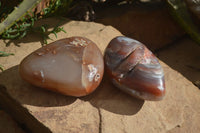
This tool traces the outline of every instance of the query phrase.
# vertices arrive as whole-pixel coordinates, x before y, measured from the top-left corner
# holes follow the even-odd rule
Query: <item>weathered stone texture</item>
[[[0,74],[0,83],[6,86],[10,95],[24,106],[33,115],[46,126],[56,133],[74,133],[78,132],[89,133],[126,133],[167,133],[165,132],[174,133],[189,133],[187,132],[197,133],[200,129],[199,122],[200,124],[200,93],[198,88],[196,87],[182,75],[161,61],[161,65],[163,66],[165,72],[166,88],[166,95],[164,100],[158,102],[144,101],[136,99],[122,92],[114,87],[110,82],[106,74],[105,75],[102,82],[95,92],[85,97],[77,98],[65,96],[51,92],[32,86],[21,79],[18,72],[18,65],[24,57],[40,47],[40,38],[35,35],[30,35],[22,40],[17,41],[20,48],[11,43],[9,47],[6,47],[1,39],[0,43],[1,43],[0,49],[9,52],[14,52],[16,56],[12,56],[1,58],[0,63],[4,65],[6,70]],[[58,33],[58,38],[52,37],[55,40],[72,36],[83,36],[88,38],[95,42],[101,50],[103,52],[111,39],[117,36],[121,35],[121,33],[112,27],[90,22],[67,21],[63,21],[63,26],[67,33]],[[49,24],[53,22],[55,26],[59,19],[52,19],[43,21]]]

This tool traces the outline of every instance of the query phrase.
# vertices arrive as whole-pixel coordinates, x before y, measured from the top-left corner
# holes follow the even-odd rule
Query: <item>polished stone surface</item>
[[[88,39],[81,37],[72,37],[70,38],[62,39],[54,42],[39,49],[35,51],[22,60],[20,64],[20,74],[23,79],[32,84],[36,86],[48,89],[54,91],[59,92],[66,95],[77,96],[84,96],[94,91],[100,83],[103,76],[104,68],[103,59],[102,54],[98,48],[95,43]]]
[[[107,73],[106,72],[100,85],[93,94],[84,97],[78,98],[66,96],[47,91],[31,85],[21,79],[18,70],[20,61],[26,56],[37,49],[41,47],[41,38],[34,34],[35,35],[29,35],[23,39],[12,42],[9,47],[6,47],[4,42],[1,40],[0,50],[16,54],[14,56],[2,57],[0,60],[0,64],[4,65],[5,71],[0,73],[0,83],[6,86],[8,93],[19,102],[37,119],[54,133],[68,133],[72,132],[79,133],[126,133],[182,133],[198,133],[200,130],[200,103],[200,90],[190,82],[200,78],[200,73],[198,69],[191,69],[188,65],[198,68],[200,54],[200,50],[198,45],[190,39],[183,40],[168,49],[159,52],[159,61],[165,73],[166,94],[164,99],[156,102],[140,100],[133,97],[116,88],[109,80]],[[50,42],[64,38],[74,36],[83,36],[88,38],[97,44],[103,54],[109,42],[116,36],[123,36],[120,32],[113,27],[91,22],[69,21],[65,20],[62,24],[63,28],[68,33],[59,32],[56,39],[54,35],[49,36],[54,40],[47,40]],[[40,24],[47,24],[52,27],[56,26],[59,21],[57,18],[50,18],[40,21]],[[18,47],[14,44],[21,45]],[[141,124],[144,128],[141,128]]]
[[[133,39],[127,37],[121,36],[120,36],[111,40],[105,52],[105,63],[106,69],[110,76],[112,80],[112,81],[117,87],[131,95],[146,100],[160,100],[164,97],[165,93],[165,86],[164,73],[162,68],[158,60],[153,54],[151,51],[146,48],[146,46],[139,42]]]

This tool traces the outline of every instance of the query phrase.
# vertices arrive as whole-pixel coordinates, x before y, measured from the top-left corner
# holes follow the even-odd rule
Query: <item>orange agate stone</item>
[[[41,48],[35,51],[23,59],[21,63],[20,62],[20,67],[19,72],[22,78],[23,79],[33,85],[53,91],[55,91],[65,95],[76,96],[78,97],[88,95],[96,89],[100,83],[102,79],[104,70],[104,66],[102,54],[96,44],[90,40],[86,38],[82,37],[71,37],[60,40],[56,41]]]

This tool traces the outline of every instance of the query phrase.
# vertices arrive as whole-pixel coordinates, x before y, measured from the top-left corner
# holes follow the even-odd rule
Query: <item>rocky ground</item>
[[[86,133],[147,133],[198,133],[200,129],[199,125],[200,121],[200,90],[193,83],[200,80],[200,47],[193,41],[185,35],[185,34],[169,15],[165,9],[145,10],[139,8],[121,7],[117,11],[115,8],[102,11],[95,22],[86,22],[63,20],[62,25],[67,33],[58,32],[58,38],[51,36],[53,40],[48,41],[51,42],[63,38],[73,36],[83,36],[88,38],[95,42],[103,53],[107,45],[111,39],[122,34],[130,37],[135,38],[144,43],[157,55],[164,70],[166,83],[166,97],[161,101],[156,102],[139,100],[128,95],[115,88],[110,82],[105,72],[105,74],[102,82],[95,92],[85,97],[77,98],[65,96],[51,92],[32,86],[21,79],[18,72],[18,66],[21,60],[33,51],[41,47],[41,37],[35,34],[30,35],[21,40],[10,42],[10,46],[6,47],[5,42],[0,39],[0,49],[7,52],[15,53],[15,55],[0,59],[0,64],[3,64],[6,70],[0,73],[0,83],[5,85],[10,96],[20,103],[30,114],[26,120],[27,124],[32,121],[31,114],[37,119],[33,125],[40,124],[46,127],[56,133],[75,133],[79,132]],[[17,124],[15,120],[3,110],[0,110],[1,117],[0,120],[0,132],[7,132],[12,133],[17,132],[24,132],[24,126]],[[56,17],[38,22],[43,24],[46,23],[53,27],[60,21]],[[113,15],[112,12],[118,11],[117,15]],[[21,121],[26,116],[21,115]]]

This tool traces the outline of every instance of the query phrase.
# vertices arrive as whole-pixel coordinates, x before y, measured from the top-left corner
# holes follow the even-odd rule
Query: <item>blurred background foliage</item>
[[[139,2],[144,4],[148,4],[150,5],[164,2],[166,6],[168,6],[172,14],[177,21],[191,37],[199,43],[200,43],[200,38],[197,24],[199,24],[200,14],[200,0],[164,0],[166,1],[160,0],[23,0],[8,1],[4,0],[0,2],[0,23],[1,21],[0,27],[4,27],[0,31],[0,39],[20,39],[27,35],[30,32],[38,32],[43,36],[45,45],[47,43],[46,39],[49,39],[48,34],[52,33],[56,35],[57,32],[63,31],[62,28],[57,27],[52,31],[46,34],[48,26],[44,25],[35,28],[34,25],[35,21],[52,16],[62,16],[66,17],[67,16],[76,19],[80,20],[91,21],[95,19],[94,10],[96,5],[100,5],[101,7],[105,7],[108,5],[120,4],[123,3],[134,4]],[[11,20],[15,22],[6,21],[9,17],[9,16],[14,17],[11,15],[18,11],[19,13],[19,5],[25,3],[25,2],[29,3],[33,2],[32,3],[31,11],[24,8],[25,11],[23,15],[16,17],[21,19]],[[27,4],[22,7],[28,6]],[[5,21],[7,23],[2,23]],[[88,13],[88,16],[85,15]]]
[[[62,27],[56,26],[52,30],[48,30],[48,25],[41,25],[36,27],[34,26],[35,22],[41,19],[54,16],[58,17],[58,16],[71,18],[71,19],[87,21],[91,21],[95,20],[95,11],[99,9],[108,8],[113,5],[130,4],[134,5],[139,3],[140,4],[146,5],[146,7],[151,6],[157,7],[161,4],[166,6],[171,14],[188,35],[192,38],[200,45],[199,21],[200,23],[200,0],[13,0],[15,1],[7,0],[2,0],[0,3],[0,39],[21,39],[27,35],[31,32],[35,32],[41,35],[44,41],[43,41],[42,45],[47,44],[47,39],[50,39],[48,34],[54,34],[56,37],[58,32],[65,32]],[[7,53],[0,50],[0,57],[6,57],[4,56],[14,55],[11,53]],[[0,64],[0,70],[2,67]],[[15,17],[16,19],[12,19]]]

